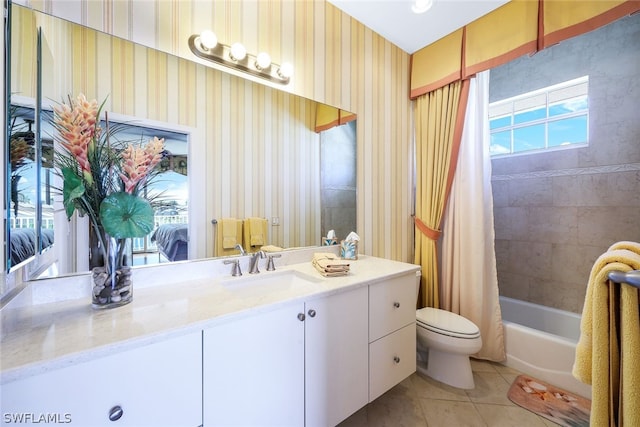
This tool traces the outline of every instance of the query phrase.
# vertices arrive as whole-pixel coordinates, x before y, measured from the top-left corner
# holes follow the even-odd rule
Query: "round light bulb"
[[[431,8],[433,4],[433,0],[415,0],[415,1],[411,8],[414,13],[419,14],[423,13],[427,11]]]
[[[218,42],[217,40],[217,36],[213,32],[209,30],[206,30],[201,33],[199,37],[201,46],[205,49],[208,50],[215,48]]]
[[[265,52],[262,52],[257,55],[255,64],[257,69],[261,70],[266,69],[271,65],[271,59],[269,54]]]
[[[238,43],[234,43],[231,47],[230,54],[231,59],[235,61],[239,61],[243,60],[246,56],[246,49],[241,43],[237,42]]]
[[[293,73],[293,67],[291,63],[285,62],[280,67],[278,71],[278,75],[283,79],[287,79],[291,77]]]

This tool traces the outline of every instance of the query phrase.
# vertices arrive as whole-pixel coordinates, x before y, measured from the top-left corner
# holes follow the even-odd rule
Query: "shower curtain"
[[[457,313],[475,323],[480,328],[483,344],[482,348],[474,357],[500,362],[506,358],[498,289],[494,241],[493,204],[491,185],[491,165],[489,151],[488,97],[489,93],[489,70],[476,75],[471,82],[458,163],[444,221],[441,247],[441,308]]]

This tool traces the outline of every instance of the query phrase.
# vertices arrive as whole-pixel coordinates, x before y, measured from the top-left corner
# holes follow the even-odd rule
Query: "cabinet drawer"
[[[43,419],[78,426],[98,426],[105,425],[142,427],[147,426],[197,426],[202,424],[202,367],[201,333],[199,332],[121,352],[7,383],[2,385],[2,404],[3,422],[18,423],[17,417],[24,417],[20,423],[38,425]],[[109,420],[110,410],[118,405],[122,410],[121,417],[114,423]]]
[[[370,286],[369,299],[370,308],[369,315],[369,342],[374,341],[411,323],[415,323],[416,309],[416,278],[415,273],[405,275],[390,279],[384,282]]]
[[[370,368],[369,379],[369,401],[372,401],[415,372],[416,368],[416,329],[415,322],[370,344],[369,347]]]

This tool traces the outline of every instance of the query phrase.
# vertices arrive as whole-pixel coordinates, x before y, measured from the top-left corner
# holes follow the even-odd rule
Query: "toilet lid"
[[[430,307],[417,310],[416,315],[418,325],[439,334],[462,338],[471,339],[480,336],[480,332],[477,326],[469,320],[455,313]]]

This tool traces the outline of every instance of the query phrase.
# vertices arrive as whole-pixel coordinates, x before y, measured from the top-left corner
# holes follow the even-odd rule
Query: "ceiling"
[[[410,9],[415,0],[327,0],[327,1],[410,54],[456,30],[508,2],[510,0],[433,0],[433,5],[430,10],[422,14],[414,14]]]

